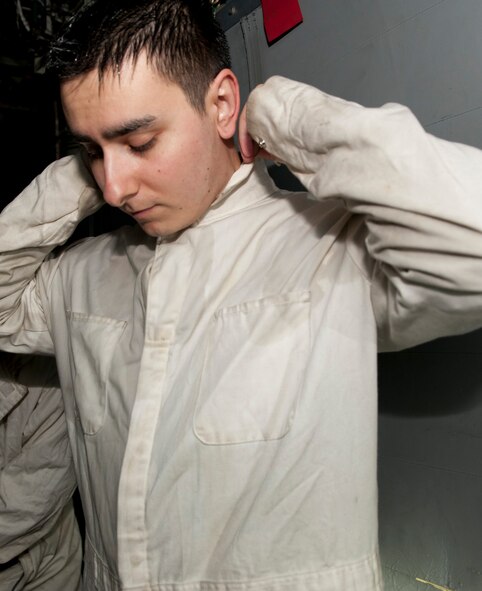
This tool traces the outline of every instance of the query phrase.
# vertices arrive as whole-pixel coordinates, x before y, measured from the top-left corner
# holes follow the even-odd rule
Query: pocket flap
[[[248,302],[219,310],[213,318],[209,338],[194,419],[194,430],[197,437],[205,444],[230,444],[272,440],[284,437],[291,427],[302,382],[309,344],[309,324],[310,292],[295,292]]]

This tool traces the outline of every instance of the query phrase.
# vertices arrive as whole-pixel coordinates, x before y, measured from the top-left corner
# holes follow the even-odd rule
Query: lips
[[[147,208],[133,212],[128,212],[131,216],[137,219],[142,218],[149,215],[155,207],[153,206]]]

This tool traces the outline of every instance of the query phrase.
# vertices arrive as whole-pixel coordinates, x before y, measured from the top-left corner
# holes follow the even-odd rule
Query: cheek
[[[167,134],[162,138],[162,142],[149,159],[142,162],[144,166],[142,176],[145,185],[149,184],[150,188],[183,203],[186,208],[205,200],[211,186],[216,167],[213,161],[213,140],[209,135],[208,130],[200,129],[198,125],[193,125],[187,129],[177,130],[177,134]]]
[[[184,152],[184,172],[187,182],[196,186],[203,187],[210,183],[212,177],[217,167],[212,152],[213,148],[213,144],[207,137],[205,141],[194,141],[187,145]]]
[[[184,143],[176,151],[165,152],[161,158],[157,157],[155,161],[151,161],[151,167],[144,169],[144,179],[150,178],[152,183],[162,185],[169,185],[173,187],[194,189],[204,184],[206,175],[206,159],[202,149],[197,149],[196,145],[189,143]]]

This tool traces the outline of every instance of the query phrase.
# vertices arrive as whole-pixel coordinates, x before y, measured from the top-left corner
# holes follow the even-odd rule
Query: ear
[[[234,137],[236,130],[240,106],[239,85],[236,77],[232,71],[228,69],[223,69],[216,77],[211,84],[209,92],[209,98],[212,110],[219,135],[221,138],[226,140]]]

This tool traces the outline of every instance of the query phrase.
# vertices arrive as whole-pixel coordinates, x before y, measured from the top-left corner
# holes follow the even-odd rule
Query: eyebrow
[[[146,116],[129,120],[116,127],[110,128],[103,131],[101,135],[105,139],[109,140],[124,136],[147,127],[156,120],[156,117],[152,115],[146,115]],[[92,138],[86,135],[76,133],[72,130],[72,134],[75,140],[80,143],[89,143],[93,142]]]

